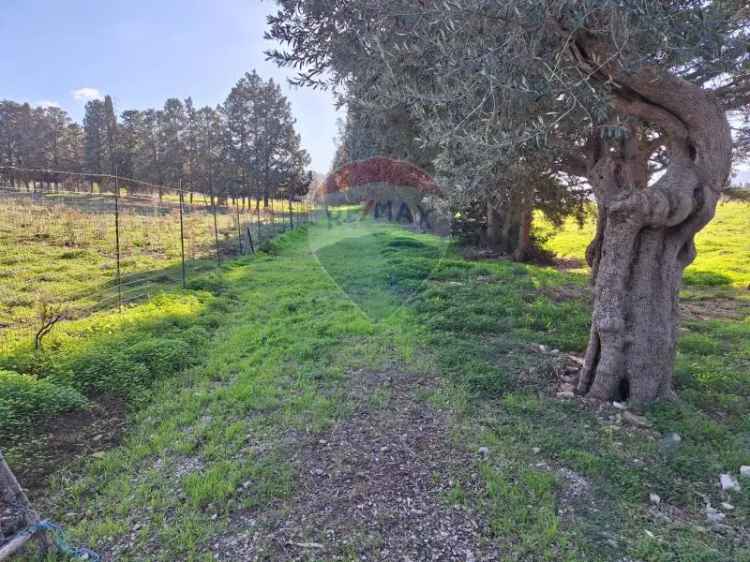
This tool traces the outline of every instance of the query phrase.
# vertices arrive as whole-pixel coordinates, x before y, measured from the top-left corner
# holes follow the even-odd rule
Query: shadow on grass
[[[59,324],[45,340],[42,350],[36,351],[30,338],[5,339],[5,347],[0,355],[0,368],[30,375],[63,387],[69,387],[87,395],[100,394],[114,395],[138,399],[154,380],[170,376],[196,363],[209,344],[212,332],[223,322],[234,306],[234,299],[220,271],[197,277],[189,283],[187,291],[176,290],[159,292],[147,303],[124,308],[122,312],[99,312],[88,317]],[[175,268],[168,268],[156,275],[165,277]],[[41,406],[40,417],[45,413]]]
[[[732,278],[724,274],[711,271],[706,271],[689,269],[685,271],[683,278],[683,284],[690,286],[710,286],[708,287],[730,285],[733,283]]]
[[[402,313],[412,315],[416,323],[424,329],[424,341],[436,354],[442,370],[481,395],[494,396],[513,385],[525,371],[543,365],[542,370],[549,370],[548,361],[530,348],[530,342],[541,343],[569,351],[582,351],[588,332],[589,312],[585,291],[579,291],[562,303],[547,295],[553,289],[582,287],[584,276],[504,261],[467,262],[453,252],[441,250],[434,237],[417,235],[405,230],[393,229],[344,239],[323,248],[317,253],[321,264],[349,297],[375,321],[386,322]]]

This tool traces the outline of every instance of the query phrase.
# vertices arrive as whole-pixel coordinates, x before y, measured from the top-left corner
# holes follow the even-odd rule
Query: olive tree
[[[518,163],[532,150],[559,176],[583,180],[591,186],[598,209],[597,234],[587,251],[594,291],[591,334],[577,391],[598,400],[627,399],[636,406],[673,397],[672,375],[679,321],[678,294],[684,269],[695,257],[694,236],[711,220],[730,173],[734,145],[726,112],[746,109],[750,101],[750,9],[742,0],[434,0],[411,1],[281,0],[279,14],[271,18],[269,35],[287,44],[288,50],[271,54],[282,64],[298,66],[302,83],[320,84],[328,72],[334,85],[346,87],[353,76],[368,87],[349,94],[382,104],[399,102],[409,107],[427,140],[442,148],[434,162],[437,169],[451,170],[457,190],[483,171]],[[369,81],[360,79],[368,67],[374,69]]]

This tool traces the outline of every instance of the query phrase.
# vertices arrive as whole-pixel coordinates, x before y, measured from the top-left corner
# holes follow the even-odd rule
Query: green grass
[[[51,193],[31,199],[30,195],[8,194],[0,194],[0,329],[0,347],[19,337],[26,338],[39,327],[39,308],[43,301],[64,312],[67,318],[79,318],[98,310],[111,310],[117,306],[115,223],[113,197],[97,194]],[[142,197],[130,198],[124,197],[119,206],[121,298],[125,303],[142,301],[164,289],[179,285],[181,277],[181,253],[179,208],[176,198],[165,197],[162,202]],[[212,213],[203,197],[192,207],[187,204],[184,219],[184,248],[190,277],[215,266],[215,244]],[[236,219],[234,209],[221,207],[217,216],[221,253],[235,255],[238,249]],[[245,225],[257,220],[254,211],[242,210],[241,221]],[[264,239],[274,234],[278,229],[265,224]],[[253,225],[253,235],[257,236],[257,227]],[[272,220],[263,214],[264,223]],[[278,218],[276,227],[282,228]]]
[[[0,427],[5,432],[19,432],[32,425],[36,419],[42,416],[48,416],[86,407],[88,402],[83,395],[68,386],[56,384],[49,380],[41,380],[31,375],[18,373],[13,371],[0,370]]]
[[[664,450],[656,433],[631,431],[616,421],[618,410],[554,399],[554,370],[560,364],[560,353],[541,353],[538,346],[579,353],[585,347],[589,317],[584,274],[504,262],[465,262],[443,240],[384,225],[364,223],[296,230],[266,247],[269,254],[233,261],[186,293],[128,310],[123,316],[101,315],[63,327],[50,336],[48,348],[39,358],[27,347],[2,356],[0,366],[77,389],[129,392],[119,361],[137,361],[134,410],[126,441],[100,459],[88,459],[57,475],[43,509],[70,529],[74,540],[100,548],[115,544],[117,560],[210,560],[210,543],[239,515],[280,505],[296,493],[289,432],[318,433],[351,413],[343,390],[348,372],[357,369],[397,369],[440,377],[441,385],[426,399],[452,416],[450,440],[473,451],[486,446],[490,455],[467,469],[480,475],[481,487],[470,488],[459,473],[445,501],[469,506],[484,514],[506,560],[750,561],[747,540],[710,531],[702,513],[705,500],[715,506],[729,498],[735,506],[727,521],[746,534],[750,508],[750,486],[726,499],[717,488],[719,472],[736,472],[741,464],[750,464],[750,379],[750,318],[689,321],[680,343],[676,379],[681,402],[656,406],[646,414],[659,432],[676,431],[684,439],[677,450]],[[667,517],[657,517],[647,501],[650,492],[660,494]],[[20,442],[8,455],[14,463],[24,457]],[[374,406],[389,400],[385,393],[373,393],[369,403]],[[741,258],[728,257],[741,270]],[[575,478],[585,483],[576,493]]]
[[[151,389],[162,381],[198,363],[208,346],[212,333],[218,326],[229,305],[228,297],[220,297],[201,290],[185,295],[162,295],[145,304],[127,310],[121,314],[99,314],[82,320],[66,323],[50,336],[43,351],[35,351],[28,340],[20,340],[0,354],[0,372],[23,373],[0,376],[0,436],[9,462],[22,471],[33,469],[38,460],[47,458],[45,423],[51,416],[90,407],[102,397],[106,399],[118,398],[128,400],[135,408],[151,401]],[[94,398],[88,402],[83,396]]]
[[[750,316],[738,321],[686,321],[677,361],[676,383],[682,402],[655,406],[648,414],[659,432],[679,432],[684,444],[668,454],[657,439],[628,431],[612,421],[618,414],[613,407],[604,417],[579,404],[556,401],[549,397],[555,354],[540,354],[532,343],[580,353],[586,345],[590,309],[581,287],[587,281],[583,275],[503,262],[468,263],[458,259],[433,238],[416,236],[400,231],[382,232],[353,236],[319,251],[321,263],[355,301],[368,300],[362,310],[375,311],[401,334],[413,329],[417,349],[427,352],[448,385],[436,401],[466,414],[463,439],[477,447],[488,446],[503,458],[482,466],[487,495],[478,499],[491,516],[498,535],[519,537],[508,559],[613,559],[623,550],[646,560],[737,560],[750,556],[749,550],[726,545],[720,535],[703,531],[702,497],[717,505],[722,500],[716,489],[720,472],[737,473],[740,465],[750,463],[750,443],[747,439],[750,385]],[[533,446],[539,447],[546,464],[571,469],[591,483],[593,499],[581,500],[580,512],[596,520],[573,529],[556,515],[561,482],[545,470],[536,470]],[[667,525],[648,514],[648,495],[652,492],[690,514],[692,526],[673,520]],[[749,496],[746,490],[732,500],[736,510],[730,517],[739,523],[750,514]],[[644,525],[657,539],[642,536]],[[564,300],[553,298],[556,293],[567,295]]]
[[[718,205],[715,217],[696,237],[697,258],[686,270],[684,279],[685,285],[702,286],[718,286],[725,285],[745,289],[750,287],[750,207],[746,202],[726,201]],[[561,257],[575,259],[585,265],[585,249],[594,236],[595,230],[594,216],[590,211],[588,220],[580,229],[574,219],[569,219],[561,230],[557,231],[549,224],[542,220],[538,221],[536,228],[539,234],[547,239],[546,247]]]

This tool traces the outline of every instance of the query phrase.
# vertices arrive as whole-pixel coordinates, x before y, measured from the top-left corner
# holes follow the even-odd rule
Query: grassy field
[[[685,275],[685,285],[692,286],[731,287],[745,289],[750,287],[750,206],[745,202],[730,201],[719,204],[715,218],[696,236],[697,258],[687,269]],[[563,229],[558,231],[541,220],[536,231],[547,240],[547,247],[560,257],[577,260],[585,265],[585,249],[593,237],[595,230],[593,216],[581,229],[573,219],[568,220]]]
[[[585,274],[504,262],[466,262],[441,240],[390,226],[367,223],[302,229],[283,236],[258,257],[233,260],[211,275],[195,279],[189,291],[165,296],[117,315],[102,314],[67,324],[51,335],[42,355],[22,345],[0,355],[0,385],[15,392],[16,401],[0,399],[0,414],[27,423],[39,415],[96,406],[102,395],[126,397],[130,404],[128,429],[116,448],[92,440],[85,453],[33,493],[39,509],[71,531],[71,538],[118,560],[387,560],[389,552],[412,553],[412,559],[437,555],[445,536],[430,526],[471,519],[478,547],[492,560],[541,560],[750,561],[750,484],[738,492],[721,492],[718,477],[750,463],[750,319],[741,299],[742,258],[729,253],[722,272],[739,271],[732,285],[689,285],[699,293],[684,325],[677,363],[678,403],[658,405],[646,413],[651,428],[629,426],[615,407],[555,398],[560,375],[586,344],[589,308]],[[6,455],[23,478],[48,447],[44,436],[11,435]],[[405,494],[431,507],[406,514],[387,512]],[[407,528],[420,528],[427,545],[393,544]],[[730,228],[744,218],[738,207],[721,207]],[[719,526],[706,521],[707,505],[725,515]],[[670,431],[681,435],[678,446],[663,440]],[[397,459],[391,470],[377,468],[391,456]]]
[[[40,303],[47,303],[61,309],[69,319],[81,317],[95,311],[117,307],[115,221],[113,197],[105,194],[50,193],[33,197],[29,194],[0,193],[0,335],[0,346],[12,344],[16,337],[29,338],[29,332],[38,328]],[[123,197],[120,202],[120,259],[122,300],[126,303],[138,301],[179,283],[181,250],[178,200],[166,197],[161,201],[143,197]],[[196,206],[187,205],[184,221],[185,254],[190,274],[214,267],[216,251],[212,215],[206,202],[195,200]],[[220,251],[226,258],[238,254],[236,215],[232,209],[220,208],[217,217]],[[239,214],[244,230],[250,224],[254,237],[258,237],[255,213],[245,210]],[[272,218],[263,212],[262,220],[266,222],[263,238],[271,237],[277,231],[270,225]]]

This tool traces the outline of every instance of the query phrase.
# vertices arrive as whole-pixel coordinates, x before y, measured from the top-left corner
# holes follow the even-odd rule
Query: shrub
[[[72,388],[36,378],[30,375],[22,374],[12,371],[0,370],[0,434],[19,430],[40,418],[86,407],[87,403],[86,398]]]
[[[62,375],[51,375],[54,379],[86,392],[93,390],[127,396],[148,387],[152,382],[172,375],[193,364],[198,356],[198,338],[206,332],[200,330],[188,330],[188,335],[192,342],[170,337],[157,337],[141,334],[142,339],[130,344],[121,340],[120,345],[103,343],[91,348],[71,361]]]
[[[144,340],[133,345],[127,350],[127,354],[131,360],[145,365],[152,375],[162,377],[168,374],[175,373],[191,365],[194,359],[193,353],[190,344],[180,339],[154,338]]]
[[[117,394],[129,395],[130,391],[140,388],[151,378],[148,368],[143,364],[133,360],[123,351],[101,350],[93,351],[73,362],[72,368],[66,376],[66,382],[83,391],[113,392]]]
[[[271,256],[275,256],[279,254],[280,250],[278,243],[274,239],[263,241],[257,248],[258,253],[266,254]]]
[[[223,293],[227,288],[227,283],[222,275],[215,273],[204,275],[188,281],[187,286],[188,290],[205,291],[217,295]]]
[[[0,355],[0,373],[13,372],[13,394],[6,387],[10,388],[9,375],[0,380],[0,433],[16,434],[30,418],[40,419],[59,414],[61,406],[85,404],[84,395],[92,397],[100,394],[141,401],[148,396],[147,391],[154,382],[162,380],[196,364],[212,336],[212,331],[224,321],[228,310],[215,311],[216,303],[229,302],[229,296],[217,298],[203,292],[193,295],[156,295],[150,302],[126,309],[121,313],[103,314],[68,323],[50,338],[47,346],[36,352],[30,342],[22,342]],[[55,396],[68,402],[55,402]],[[37,385],[29,390],[30,383]]]

